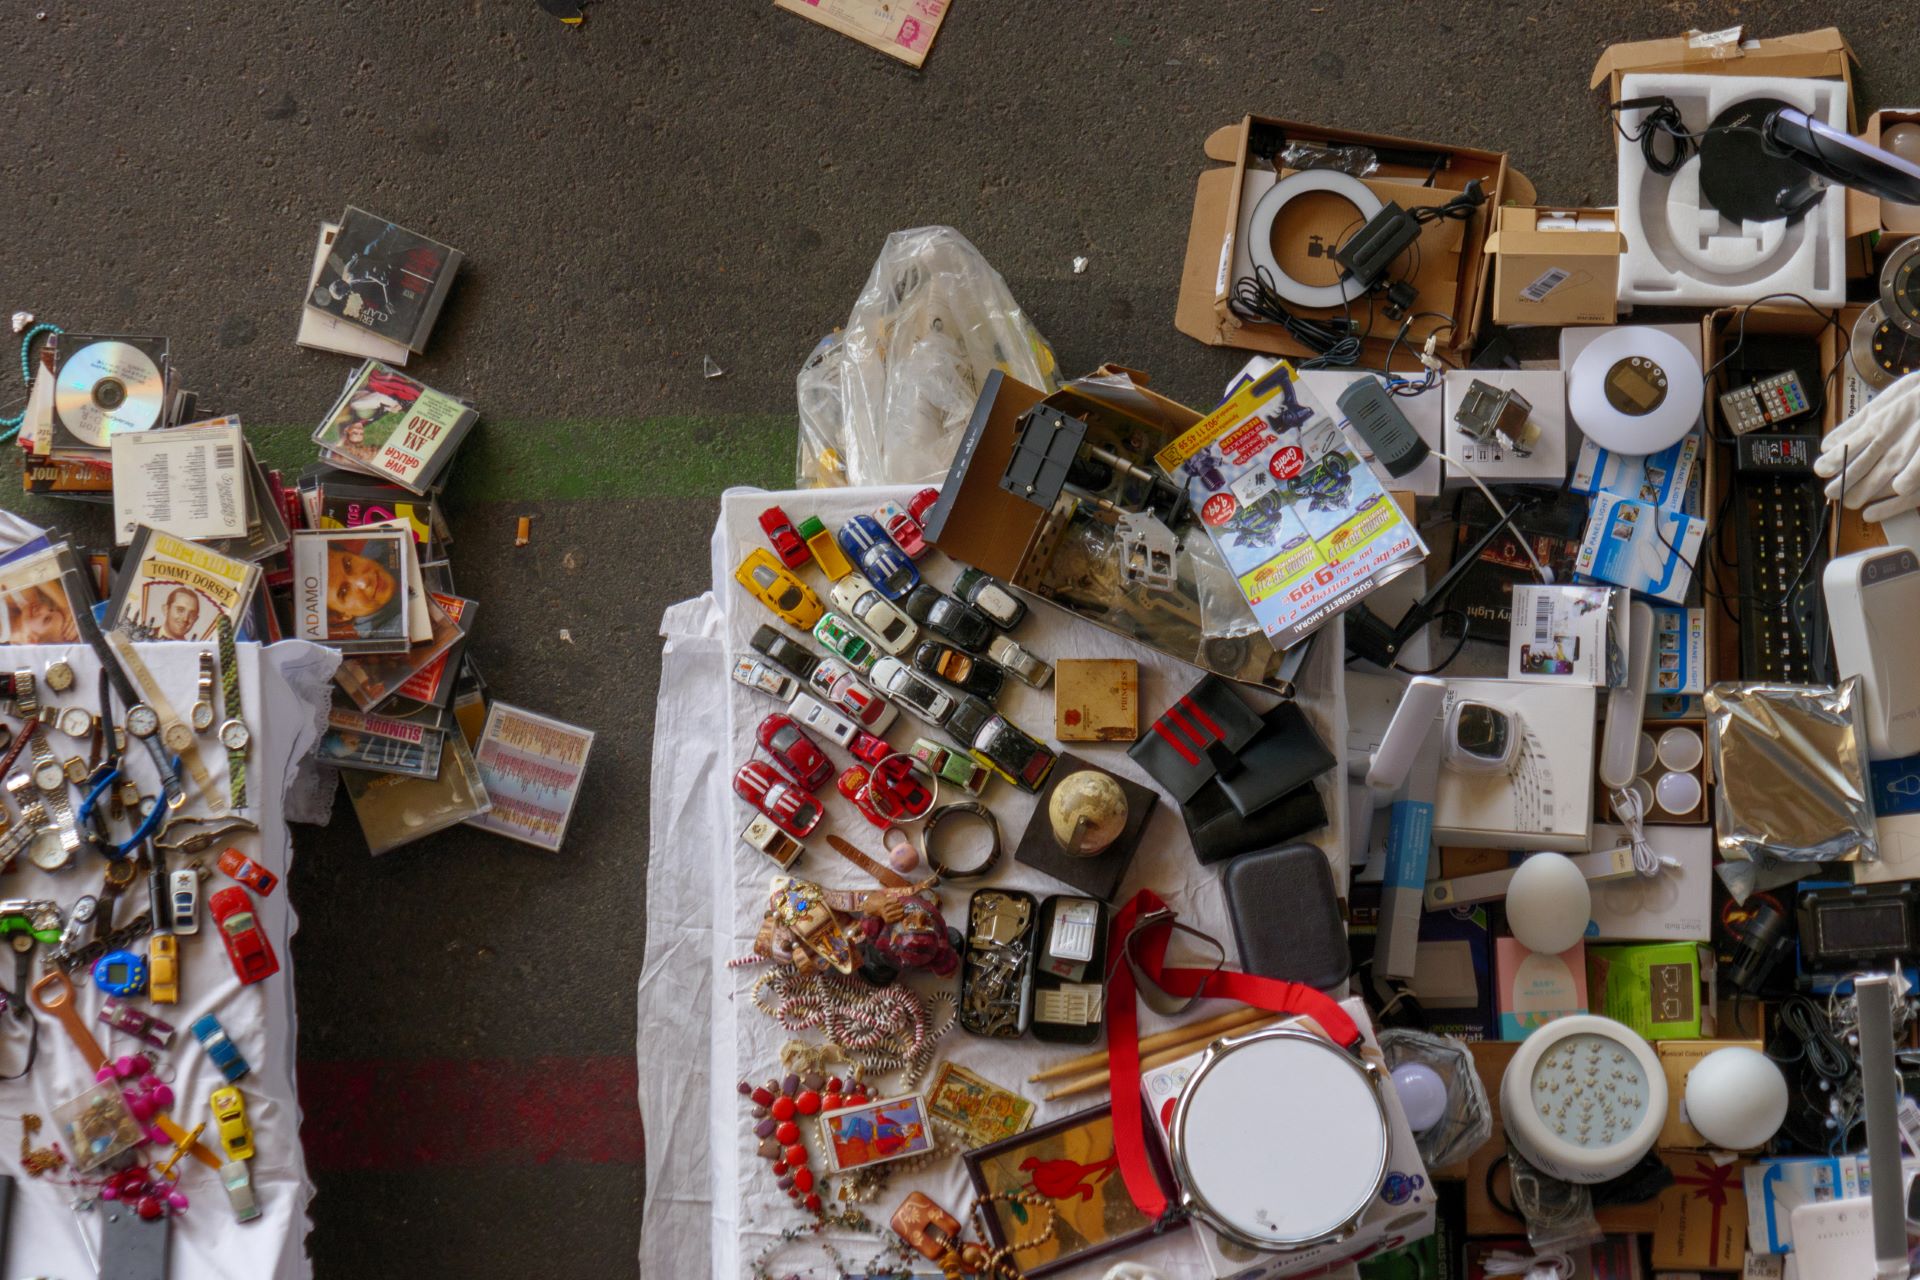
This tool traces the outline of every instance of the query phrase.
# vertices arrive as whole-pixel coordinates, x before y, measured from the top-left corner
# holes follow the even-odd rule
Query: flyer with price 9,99
[[[1177,483],[1185,484],[1193,507],[1270,641],[1283,650],[1305,638],[1330,618],[1420,562],[1428,548],[1335,419],[1297,379],[1291,366],[1283,362],[1238,392],[1156,455],[1156,462]]]

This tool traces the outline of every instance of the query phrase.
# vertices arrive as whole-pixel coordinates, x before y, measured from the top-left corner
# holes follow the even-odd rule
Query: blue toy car
[[[898,600],[920,582],[920,575],[910,559],[887,535],[878,522],[870,516],[858,515],[851,518],[838,529],[837,536],[842,549],[867,580],[889,600]]]
[[[250,1066],[214,1015],[208,1014],[197,1019],[190,1026],[191,1033],[202,1045],[210,1059],[221,1071],[229,1083],[236,1082],[250,1073]]]

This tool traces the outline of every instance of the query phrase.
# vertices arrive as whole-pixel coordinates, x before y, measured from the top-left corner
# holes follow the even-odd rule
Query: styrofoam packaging
[[[1800,221],[1734,222],[1702,202],[1697,151],[1670,177],[1651,172],[1639,145],[1624,142],[1617,149],[1619,224],[1628,246],[1620,264],[1618,298],[1624,304],[1711,306],[1739,304],[1776,292],[1795,291],[1817,305],[1838,307],[1845,301],[1845,190],[1835,184]],[[1841,81],[1635,72],[1622,79],[1623,99],[1667,97],[1677,105],[1686,130],[1702,132],[1726,109],[1748,98],[1767,97],[1788,103],[1845,132],[1848,128],[1846,87]],[[1648,108],[1620,112],[1620,127],[1631,133],[1642,127]]]
[[[1252,1250],[1224,1237],[1203,1222],[1194,1219],[1192,1227],[1214,1280],[1273,1280],[1293,1276],[1334,1277],[1342,1260],[1367,1257],[1426,1237],[1435,1231],[1437,1195],[1396,1092],[1390,1085],[1383,1092],[1389,1127],[1388,1175],[1381,1191],[1360,1217],[1355,1235],[1342,1240],[1276,1252]],[[1176,1100],[1199,1063],[1203,1051],[1142,1073],[1142,1091],[1155,1126],[1154,1131],[1164,1147]],[[1363,1000],[1355,996],[1339,1002],[1359,1028],[1369,1057],[1380,1062],[1378,1041]]]
[[[1394,397],[1394,403],[1432,452],[1416,467],[1401,477],[1388,477],[1382,472],[1382,483],[1389,491],[1411,493],[1417,496],[1434,497],[1440,493],[1443,473],[1439,452],[1441,443],[1443,396],[1439,387],[1418,395]],[[1364,372],[1325,370],[1311,370],[1302,372],[1301,379],[1306,388],[1337,417],[1344,430],[1349,424],[1339,406],[1339,395],[1357,381],[1375,376]],[[1346,433],[1362,457],[1373,462],[1371,450],[1358,431],[1350,430]]]
[[[1561,371],[1552,369],[1448,370],[1443,374],[1444,406],[1442,426],[1445,432],[1444,488],[1453,490],[1473,483],[1466,468],[1487,484],[1522,482],[1559,485],[1566,479],[1570,449],[1565,384]],[[1455,424],[1454,417],[1472,382],[1478,380],[1501,390],[1514,390],[1531,404],[1531,421],[1541,430],[1538,438],[1524,456],[1495,443],[1476,443]],[[1452,459],[1463,459],[1465,466],[1457,465]]]

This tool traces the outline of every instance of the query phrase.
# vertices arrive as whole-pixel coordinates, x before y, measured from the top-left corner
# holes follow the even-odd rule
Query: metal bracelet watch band
[[[251,734],[244,721],[236,649],[231,621],[223,615],[217,621],[221,678],[223,720],[219,728],[219,738],[228,750],[228,765],[232,809],[239,810],[246,806],[246,760]]]
[[[69,858],[80,850],[83,842],[78,828],[68,792],[70,783],[64,766],[40,733],[32,736],[30,747],[34,762],[33,767],[36,784],[43,798],[42,802],[57,832],[62,852]],[[39,774],[49,767],[59,773],[59,783],[52,787],[39,786]]]

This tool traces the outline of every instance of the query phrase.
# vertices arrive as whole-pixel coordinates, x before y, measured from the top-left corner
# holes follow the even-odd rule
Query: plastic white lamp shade
[[[1509,885],[1506,900],[1507,916],[1512,935],[1532,952],[1558,955],[1582,941],[1591,913],[1590,887],[1578,867],[1561,853],[1543,852],[1529,856],[1516,871]]]
[[[1759,1147],[1774,1136],[1786,1117],[1789,1105],[1789,1087],[1779,1067],[1762,1053],[1751,1048],[1732,1046],[1709,1053],[1689,1073],[1685,1088],[1686,1119],[1714,1147],[1736,1151]]]

